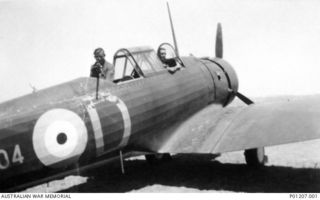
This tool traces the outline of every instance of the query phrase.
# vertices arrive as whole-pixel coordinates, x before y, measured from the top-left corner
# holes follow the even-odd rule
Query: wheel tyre
[[[172,156],[168,153],[164,153],[166,154],[162,154],[162,156],[161,161],[164,162],[168,162],[172,160]]]
[[[245,158],[247,165],[251,168],[256,168],[254,169],[260,168],[264,165],[267,159],[266,155],[265,157],[265,152],[264,147],[260,147],[262,148],[249,149],[244,151]]]
[[[149,154],[145,155],[146,160],[149,164],[154,165],[156,163],[156,159],[157,160],[155,155],[153,154]]]

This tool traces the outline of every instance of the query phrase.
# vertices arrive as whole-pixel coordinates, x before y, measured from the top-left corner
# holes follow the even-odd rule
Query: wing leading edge
[[[220,153],[260,147],[277,145],[315,139],[320,138],[320,94],[291,101],[268,103],[254,104],[248,107],[242,106],[232,106],[227,108],[223,108],[215,105],[210,106],[192,117],[179,127],[173,135],[159,151],[160,153],[164,152],[175,153]]]

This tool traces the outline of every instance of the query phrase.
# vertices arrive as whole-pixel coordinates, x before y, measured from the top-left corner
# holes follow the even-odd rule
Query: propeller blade
[[[223,47],[222,32],[222,28],[220,23],[218,23],[217,27],[216,38],[215,53],[216,57],[219,58],[223,58]]]
[[[239,92],[237,92],[231,89],[228,89],[229,92],[237,97],[246,104],[248,105],[253,104],[254,104],[254,102],[244,95]]]
[[[248,105],[255,103],[247,97],[242,94],[238,92],[236,92],[235,95],[241,100]]]

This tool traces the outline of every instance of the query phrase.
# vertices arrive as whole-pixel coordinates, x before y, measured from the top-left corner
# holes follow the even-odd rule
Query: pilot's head
[[[104,50],[101,48],[97,48],[97,50],[96,48],[94,52],[94,56],[96,60],[96,61],[102,64],[103,64],[105,55]]]
[[[162,59],[162,61],[166,59],[166,49],[164,48],[160,48],[159,51],[159,57],[161,61]]]

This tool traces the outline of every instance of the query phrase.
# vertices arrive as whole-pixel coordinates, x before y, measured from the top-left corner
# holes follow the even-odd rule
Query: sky
[[[94,63],[93,52],[95,48],[100,47],[105,48],[107,60],[112,61],[113,54],[120,48],[148,45],[155,49],[163,42],[172,42],[169,20],[165,0],[89,0],[85,1],[77,0],[31,0],[27,1],[19,0],[0,0],[0,102],[32,92],[31,86],[41,89],[80,77],[89,76],[90,66]],[[179,48],[180,55],[187,56],[191,53],[195,56],[214,56],[214,49],[216,26],[218,22],[222,22],[224,49],[224,57],[235,69],[238,75],[240,91],[250,97],[256,97],[282,95],[299,95],[320,93],[320,26],[320,1],[312,0],[169,0]]]

